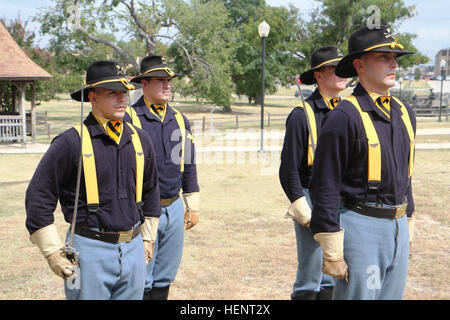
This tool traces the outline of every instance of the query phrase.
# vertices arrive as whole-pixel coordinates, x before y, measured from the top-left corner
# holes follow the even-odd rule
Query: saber
[[[311,145],[313,153],[314,155],[316,146],[312,132],[312,131],[308,116],[306,115],[306,120],[308,128],[309,134],[311,141]],[[299,90],[299,92],[303,106],[305,107],[305,102],[301,87],[299,83],[299,79],[295,76],[291,76],[291,78],[295,78],[295,81]],[[305,114],[306,114],[306,110],[305,109]]]
[[[73,241],[76,221],[77,215],[78,205],[80,186],[82,166],[82,159],[83,153],[82,155],[83,129],[84,99],[84,86],[82,83],[81,90],[81,104],[80,127],[80,153],[77,172],[77,179],[75,197],[73,213],[71,227],[69,242],[65,244],[65,250],[66,256],[76,267],[78,264],[78,260],[79,254],[73,246]]]

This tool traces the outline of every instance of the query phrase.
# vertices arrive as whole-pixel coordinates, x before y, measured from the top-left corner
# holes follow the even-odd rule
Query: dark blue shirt
[[[94,152],[99,196],[99,209],[96,214],[88,212],[87,207],[86,192],[83,171],[81,175],[80,190],[77,215],[77,224],[102,229],[106,231],[118,231],[129,230],[139,221],[143,222],[144,218],[138,211],[136,203],[136,165],[135,152],[131,139],[132,130],[127,125],[123,125],[123,131],[119,145],[107,134],[91,113],[84,122],[90,133]],[[31,233],[54,222],[54,211],[59,200],[64,217],[66,222],[71,223],[73,213],[76,185],[78,164],[80,153],[80,138],[78,132],[72,128],[54,138],[48,150],[41,160],[31,180],[26,192],[25,204],[27,217],[26,226]],[[143,185],[142,196],[144,216],[159,217],[161,213],[155,155],[151,141],[147,134],[141,130],[137,129],[145,156]]]
[[[339,210],[340,198],[356,199],[362,201],[377,202],[377,195],[373,193],[368,193],[368,145],[364,127],[359,113],[352,103],[344,100],[333,110],[325,116],[320,134],[316,151],[310,188],[313,210],[312,209],[311,229],[313,233],[324,232],[335,232],[340,229]],[[354,90],[353,94],[357,99],[363,111],[367,111],[373,122],[381,145],[381,182],[378,192],[378,196],[382,203],[390,205],[399,205],[408,200],[407,215],[411,216],[414,210],[414,204],[408,174],[410,146],[409,137],[401,116],[400,106],[393,98],[390,103],[391,109],[390,120],[383,114],[363,87],[359,83]],[[414,112],[407,104],[402,101],[407,109],[415,133],[416,127],[416,121]]]
[[[301,107],[295,107],[288,116],[286,123],[286,129],[283,146],[281,154],[281,162],[279,172],[280,182],[285,193],[291,202],[293,202],[304,195],[303,188],[309,188],[311,172],[311,167],[308,166],[308,140],[309,134],[307,122],[307,116],[305,110]],[[317,130],[317,137],[319,134],[322,121],[325,115],[330,111],[318,89],[316,89],[311,96],[305,99],[311,106],[314,112]]]
[[[199,188],[197,180],[197,173],[195,161],[195,146],[192,139],[188,138],[188,134],[192,135],[189,121],[183,114],[186,130],[184,173],[180,172],[181,142],[181,136],[178,124],[174,115],[175,111],[167,103],[166,110],[163,122],[148,109],[142,96],[136,103],[132,105],[140,120],[143,130],[148,133],[153,143],[155,150],[159,181],[159,185],[161,198],[169,198],[178,194],[181,188],[184,193],[198,192]],[[131,119],[127,113],[124,120],[132,122]]]

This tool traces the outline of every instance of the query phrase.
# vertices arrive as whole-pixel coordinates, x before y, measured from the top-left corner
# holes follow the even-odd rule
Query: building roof
[[[39,80],[53,78],[50,74],[31,60],[19,46],[10,34],[1,21],[0,24],[0,80]]]
[[[440,55],[440,54],[445,52],[450,51],[450,47],[442,49],[441,49],[436,53],[436,57]]]

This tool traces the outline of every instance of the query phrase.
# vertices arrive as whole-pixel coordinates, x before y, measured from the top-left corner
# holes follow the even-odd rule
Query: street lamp
[[[439,116],[439,122],[441,122],[442,103],[443,87],[443,82],[446,76],[445,68],[446,62],[443,58],[440,63],[441,69],[441,88],[440,99]]]
[[[258,25],[258,33],[262,40],[262,78],[261,101],[261,131],[260,152],[264,152],[263,147],[263,142],[264,120],[264,107],[265,85],[265,40],[267,37],[270,31],[270,25],[266,22],[264,21]]]

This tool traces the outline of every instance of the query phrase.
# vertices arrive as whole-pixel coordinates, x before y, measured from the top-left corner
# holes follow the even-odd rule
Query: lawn
[[[202,199],[200,223],[190,231],[186,231],[185,246],[181,268],[171,290],[170,299],[288,299],[296,271],[296,254],[293,222],[283,216],[289,204],[280,187],[277,175],[277,163],[268,163],[256,159],[255,163],[232,164],[200,164],[198,170]],[[416,236],[413,248],[405,299],[449,299],[449,230],[450,150],[425,151],[417,150],[413,185],[417,219]],[[1,155],[0,160],[0,179],[1,192],[0,222],[4,229],[0,236],[0,299],[64,299],[62,281],[52,273],[36,248],[30,242],[25,226],[24,194],[29,180],[40,159],[41,155]],[[62,238],[68,228],[58,207],[55,213],[57,225]]]

